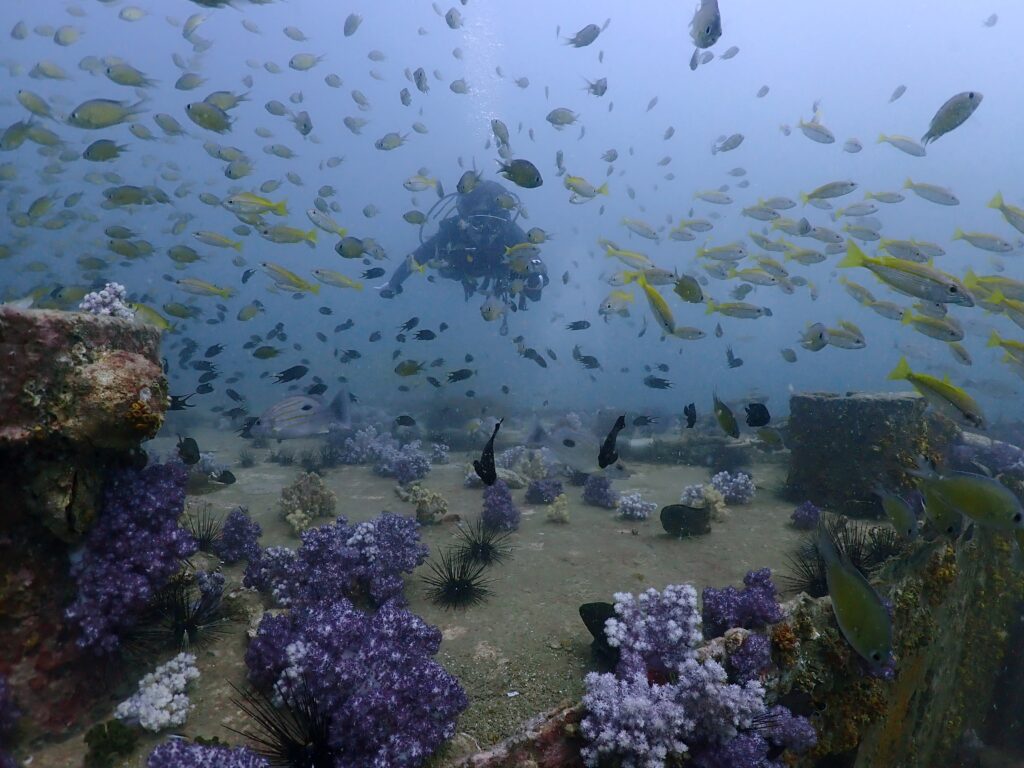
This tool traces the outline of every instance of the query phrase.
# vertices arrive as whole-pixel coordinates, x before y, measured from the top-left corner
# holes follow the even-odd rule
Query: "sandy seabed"
[[[592,668],[589,633],[577,613],[581,603],[612,600],[613,592],[635,592],[688,581],[698,588],[740,583],[747,571],[766,566],[780,571],[802,535],[787,524],[794,505],[778,496],[786,475],[783,463],[754,464],[751,469],[759,491],[753,504],[731,508],[726,519],[714,522],[709,535],[687,540],[672,539],[663,532],[657,512],[647,521],[620,520],[613,511],[583,505],[581,488],[564,485],[571,509],[568,525],[548,522],[546,506],[525,504],[523,489],[511,492],[523,515],[520,529],[511,536],[512,557],[489,570],[491,598],[465,611],[449,612],[431,603],[421,579],[427,564],[405,579],[409,609],[440,628],[444,637],[437,659],[460,680],[471,701],[459,722],[461,748],[491,745],[510,735],[531,716],[582,696],[584,675]],[[191,431],[203,451],[214,451],[217,460],[230,466],[238,482],[192,499],[207,502],[221,515],[242,504],[263,528],[262,545],[299,546],[299,540],[278,513],[279,492],[303,470],[297,465],[284,467],[265,461],[273,447],[259,449],[231,434],[205,429]],[[189,690],[194,709],[180,733],[241,743],[245,740],[225,728],[245,729],[249,721],[231,700],[237,696],[230,685],[245,686],[246,623],[240,623],[197,653],[201,677]],[[344,466],[324,471],[324,483],[337,494],[337,513],[353,523],[370,519],[385,510],[413,516],[413,507],[396,497],[394,480],[374,475],[370,466]],[[630,464],[631,477],[614,482],[619,492],[635,490],[660,507],[676,502],[684,485],[709,481],[706,468],[659,464]],[[472,521],[481,511],[482,491],[462,487],[470,455],[452,453],[450,464],[434,466],[422,484],[447,498],[450,512]],[[86,726],[71,739],[34,750],[31,766],[80,767]],[[420,529],[433,556],[455,541],[456,523],[444,523]],[[167,735],[144,737],[136,754],[118,764],[124,768],[142,766],[151,748]],[[167,456],[174,451],[174,438],[160,436],[145,447]],[[297,454],[321,444],[314,439],[284,443]],[[238,453],[247,447],[257,459],[252,468],[238,467]],[[231,584],[240,585],[244,564],[224,568]],[[134,691],[130,681],[111,698],[109,718],[116,703]],[[442,753],[432,763],[440,767],[451,760]]]

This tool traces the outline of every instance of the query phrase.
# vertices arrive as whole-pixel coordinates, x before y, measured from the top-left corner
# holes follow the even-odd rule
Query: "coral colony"
[[[104,315],[127,319],[132,319],[136,313],[126,303],[127,294],[125,286],[110,281],[99,291],[89,293],[84,296],[79,306],[79,311],[100,315]]]
[[[145,768],[269,768],[269,762],[263,757],[244,747],[228,748],[220,746],[195,744],[181,739],[173,739],[156,747],[150,755]]]
[[[592,474],[587,477],[583,491],[583,500],[585,504],[614,510],[618,505],[619,495],[611,486],[611,479],[604,475]]]
[[[714,475],[711,480],[711,485],[722,494],[727,504],[748,504],[752,502],[756,493],[756,488],[750,475],[742,472],[731,474],[725,470]]]
[[[728,628],[741,627],[749,629],[758,629],[782,620],[783,614],[777,599],[777,590],[771,579],[771,571],[766,568],[749,572],[744,578],[744,590],[729,586],[719,589],[709,587],[704,589],[702,596],[704,625],[713,636],[722,635]]]
[[[562,484],[559,480],[551,478],[544,478],[530,481],[525,494],[525,499],[528,504],[543,504],[547,505],[552,504],[557,497],[563,493],[563,488]]]
[[[657,508],[656,503],[644,501],[641,495],[638,491],[634,491],[622,495],[619,500],[617,510],[620,517],[624,519],[633,520],[646,520]]]
[[[196,552],[195,540],[177,522],[183,508],[188,471],[182,463],[170,462],[163,464],[153,464],[143,469],[120,469],[113,472],[106,486],[98,519],[87,535],[81,557],[71,566],[71,574],[77,585],[77,596],[65,613],[66,620],[78,630],[77,645],[100,653],[111,653],[119,648],[121,634],[135,623],[139,615],[156,594],[178,572],[182,560]]]
[[[791,520],[793,527],[802,530],[811,530],[817,528],[819,522],[821,517],[821,510],[810,501],[805,501],[796,508],[791,516]]]
[[[699,657],[697,651],[703,641],[696,592],[690,585],[669,586],[661,593],[651,589],[639,595],[615,594],[615,615],[604,623],[607,642],[620,651],[615,673],[588,673],[583,703],[587,713],[580,726],[586,742],[581,754],[587,766],[614,764],[629,768],[659,768],[686,755],[689,763],[702,768],[780,768],[784,764],[768,758],[784,749],[801,752],[815,744],[815,730],[805,718],[794,716],[784,707],[768,707],[765,689],[757,678],[765,658],[763,645],[757,640],[744,656],[744,647],[754,635],[749,635],[735,664],[730,659],[729,666],[737,669],[732,679],[721,664],[709,656]],[[751,603],[767,598],[768,590],[760,571],[747,575]],[[782,618],[777,602],[773,609],[752,604],[730,615]]]
[[[114,714],[118,719],[137,723],[143,728],[155,732],[171,727],[180,727],[185,723],[192,706],[186,693],[187,685],[201,675],[195,665],[196,657],[190,654],[181,653],[140,680],[138,692],[117,707]]]
[[[343,597],[319,601],[281,615],[264,617],[245,655],[251,682],[262,690],[274,690],[290,708],[299,703],[324,725],[319,751],[331,760],[320,764],[408,767],[420,765],[437,747],[454,735],[457,716],[468,706],[468,699],[454,677],[432,658],[440,646],[441,632],[390,601],[373,614],[362,613]]]
[[[260,550],[258,542],[262,532],[260,525],[250,518],[245,507],[240,506],[233,509],[224,520],[221,537],[213,546],[214,553],[227,564],[232,564],[242,560],[250,561],[258,557]]]
[[[498,480],[492,485],[485,488],[483,495],[483,508],[481,516],[484,527],[497,531],[513,531],[518,529],[520,521],[520,512],[513,502],[510,490],[504,480]]]
[[[410,573],[426,559],[428,549],[419,539],[419,525],[415,520],[384,512],[374,520],[353,525],[340,516],[333,523],[308,530],[302,534],[302,546],[296,551],[281,547],[270,547],[249,563],[244,584],[271,593],[279,604],[287,606],[305,605],[343,594],[355,602],[381,605],[389,600],[404,601],[402,573]]]
[[[17,764],[12,756],[5,751],[8,742],[15,729],[21,714],[14,700],[12,691],[5,677],[0,674],[0,768],[15,768]]]

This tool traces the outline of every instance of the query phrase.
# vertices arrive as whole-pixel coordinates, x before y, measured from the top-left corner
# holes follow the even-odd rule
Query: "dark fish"
[[[735,357],[731,346],[727,346],[727,362],[729,368],[737,368],[743,365],[743,359]]]
[[[472,363],[474,359],[472,355],[468,353],[464,356],[464,362],[468,364],[468,363]]]
[[[200,458],[200,453],[197,442],[192,438],[185,438],[178,436],[177,451],[182,461],[187,465],[193,465],[199,462]]]
[[[485,485],[490,486],[496,482],[497,478],[494,455],[494,444],[495,438],[503,421],[503,417],[495,425],[491,436],[483,449],[480,460],[473,460],[473,466],[477,475]]]
[[[441,367],[445,364],[444,358],[438,358],[430,363],[429,367],[433,368],[436,367]]]
[[[591,323],[585,320],[580,320],[578,321],[574,321],[568,324],[566,327],[569,330],[577,331],[578,330],[584,330],[590,327]]]
[[[431,376],[425,377],[426,381],[436,388],[439,388],[443,385],[436,378]]]
[[[465,396],[468,398],[472,398],[476,396],[475,390],[470,389],[465,392]]]
[[[714,413],[717,421],[725,433],[731,437],[738,438],[739,434],[738,422],[729,407],[717,397],[717,393],[713,394]]]
[[[394,423],[400,426],[411,427],[416,425],[416,422],[411,416],[403,414],[396,418],[395,417]]]
[[[455,383],[467,379],[473,375],[473,371],[469,369],[460,369],[448,373],[447,380],[450,383]]]
[[[306,389],[306,394],[313,395],[321,395],[326,391],[327,387],[326,383],[321,382],[317,382]]]
[[[752,403],[745,406],[746,416],[746,424],[752,428],[763,427],[769,424],[771,420],[770,414],[766,406],[761,403]]]
[[[295,365],[285,370],[275,374],[275,382],[280,383],[294,381],[300,379],[305,376],[308,371],[308,367],[303,365]]]
[[[249,432],[259,421],[259,417],[250,417],[245,419],[242,426],[238,431],[241,437],[245,439],[250,439],[254,436]]]
[[[406,337],[404,334],[400,333],[396,335],[395,340],[400,343],[404,343],[406,341]]]
[[[651,417],[644,415],[640,415],[635,418],[632,423],[634,427],[640,427],[647,426],[652,424],[656,424],[659,420],[655,417]]]
[[[716,338],[721,338],[724,332],[720,323],[716,323],[715,331],[714,331]]]
[[[684,407],[684,413],[686,420],[686,427],[689,429],[693,428],[696,422],[696,414],[695,403],[691,403]]]
[[[382,268],[376,267],[378,268],[372,268],[361,273],[361,277],[364,279],[374,279],[382,276],[385,274],[385,270]]]
[[[436,334],[434,332],[427,329],[423,329],[418,331],[414,334],[414,338],[418,340],[432,340],[436,338]]]
[[[510,391],[509,387],[506,385],[502,385],[501,388],[502,393],[508,395]]]
[[[198,393],[194,392],[184,396],[180,396],[170,395],[170,401],[169,410],[174,411],[184,410],[188,408],[195,406],[187,401]]]
[[[374,342],[378,341],[382,338],[382,334],[379,330],[371,333],[367,340],[370,342]]]
[[[226,485],[234,484],[236,480],[235,476],[228,470],[222,470],[219,474],[213,477],[214,481]]]
[[[191,366],[194,370],[211,371],[215,369],[215,365],[211,362],[207,361],[195,361],[191,363]]]
[[[258,270],[251,268],[244,271],[241,280],[242,284],[246,284],[248,281]]]
[[[410,331],[417,327],[420,321],[419,317],[412,317],[400,326],[400,331],[406,332]]]
[[[668,372],[670,367],[666,364],[662,363],[656,365],[657,370],[661,371],[662,372]]]
[[[213,386],[208,383],[204,383],[199,385],[196,389],[196,394],[208,394],[213,391]]]
[[[319,341],[323,343],[327,343],[327,338],[325,334],[319,331],[315,334]]]
[[[242,407],[235,407],[225,412],[225,415],[232,419],[240,418],[248,413],[246,408]]]
[[[277,356],[281,350],[272,346],[265,345],[259,347],[253,352],[253,356],[259,359],[270,359]]]
[[[225,392],[230,398],[236,402],[242,402],[245,398],[235,390],[228,388]]]
[[[618,461],[618,455],[616,449],[616,439],[618,434],[625,426],[625,417],[623,413],[617,418],[605,439],[599,451],[598,460],[598,465],[602,469],[614,464]]]
[[[202,374],[199,378],[199,383],[204,384],[210,382],[219,378],[220,373],[213,371]]]
[[[323,306],[318,309],[319,313],[326,316],[333,314],[333,310],[327,306]]]
[[[555,352],[549,348],[545,348],[545,352],[549,358],[553,361],[557,361],[557,356]]]
[[[443,332],[447,330],[449,326],[446,322],[441,322],[439,325],[439,332]]]
[[[209,358],[213,357],[221,353],[224,349],[224,344],[214,344],[207,349],[204,354],[204,357]]]
[[[647,375],[643,380],[644,385],[650,388],[657,389],[666,389],[671,387],[672,385],[669,380],[651,375]]]
[[[566,270],[563,274],[562,279],[563,285],[567,285],[570,279],[570,273]]]
[[[354,321],[351,317],[344,322],[335,327],[335,333],[348,330],[354,326]]]
[[[523,352],[523,356],[534,361],[536,363],[543,368],[547,368],[547,361],[533,348],[528,348]]]

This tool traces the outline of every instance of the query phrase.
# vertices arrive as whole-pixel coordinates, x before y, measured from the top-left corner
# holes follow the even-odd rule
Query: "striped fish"
[[[246,433],[252,437],[265,437],[279,440],[300,438],[326,433],[332,429],[346,428],[350,426],[349,411],[349,397],[347,392],[341,391],[329,402],[317,395],[296,395],[285,398],[266,409],[255,421]]]

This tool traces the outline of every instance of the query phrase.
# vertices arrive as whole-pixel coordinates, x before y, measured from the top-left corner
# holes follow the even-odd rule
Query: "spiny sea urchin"
[[[459,556],[458,551],[449,550],[440,554],[438,562],[430,561],[431,573],[424,575],[423,580],[429,588],[427,594],[434,603],[448,609],[464,609],[483,602],[491,595],[487,580],[482,577],[485,566]]]
[[[484,566],[489,566],[503,562],[511,553],[512,549],[507,543],[511,532],[487,528],[480,517],[474,522],[458,528],[458,534],[461,540],[457,546],[457,556],[461,559]]]

